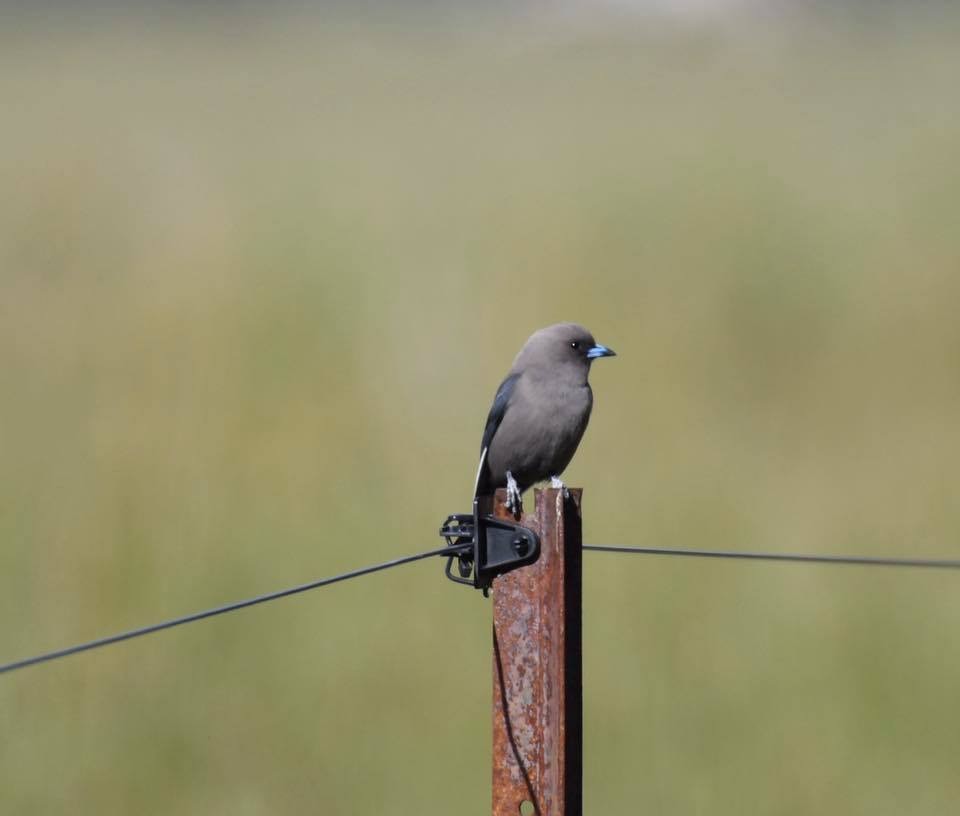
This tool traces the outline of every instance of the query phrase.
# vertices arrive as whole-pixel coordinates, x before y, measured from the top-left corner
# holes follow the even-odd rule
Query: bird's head
[[[615,352],[607,347],[596,342],[590,332],[581,325],[573,323],[560,323],[539,330],[531,336],[519,354],[514,367],[543,366],[573,366],[587,372],[592,361],[601,357],[615,356]]]

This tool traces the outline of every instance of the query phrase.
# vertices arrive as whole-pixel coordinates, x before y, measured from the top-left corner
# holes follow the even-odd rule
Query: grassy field
[[[535,327],[566,318],[584,322],[620,355],[594,369],[594,419],[567,481],[585,487],[585,539],[599,543],[960,557],[960,49],[960,18],[829,18],[683,23],[636,18],[460,19],[192,15],[184,8],[174,16],[9,18],[0,29],[0,287],[0,661],[434,546],[445,514],[467,509],[486,406],[518,347]],[[7,814],[482,814],[489,813],[490,603],[442,579],[439,564],[419,564],[0,679],[0,812]],[[585,802],[587,814],[948,814],[959,799],[960,586],[956,575],[587,555],[585,567]]]

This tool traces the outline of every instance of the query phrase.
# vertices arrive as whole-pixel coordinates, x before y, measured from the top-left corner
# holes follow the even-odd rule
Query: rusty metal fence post
[[[521,813],[542,816],[582,816],[582,770],[581,499],[581,489],[571,489],[566,500],[562,490],[552,488],[534,491],[535,512],[524,515],[521,523],[537,531],[541,539],[541,556],[535,564],[496,578],[493,585],[494,602],[493,643],[494,648],[493,739],[493,816],[516,816]],[[493,513],[500,518],[512,518],[505,506],[505,492],[497,490]]]

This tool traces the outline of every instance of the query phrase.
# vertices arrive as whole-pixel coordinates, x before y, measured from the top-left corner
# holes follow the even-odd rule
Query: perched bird
[[[588,376],[592,361],[601,357],[614,356],[616,352],[596,342],[588,330],[575,323],[560,323],[539,330],[530,337],[515,359],[512,368],[498,388],[483,435],[474,496],[492,494],[497,487],[507,487],[507,507],[514,512],[521,510],[521,494],[535,483],[549,478],[553,487],[564,487],[559,477],[573,457],[589,420],[593,398]]]

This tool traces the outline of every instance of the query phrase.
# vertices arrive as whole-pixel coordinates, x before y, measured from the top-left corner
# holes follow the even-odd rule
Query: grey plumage
[[[509,487],[511,504],[518,507],[520,494],[537,482],[552,478],[559,485],[558,478],[573,457],[589,419],[593,398],[588,376],[592,361],[603,356],[614,356],[613,351],[595,342],[589,331],[575,323],[561,323],[540,330],[532,335],[517,356],[510,371],[499,387],[487,420],[481,445],[481,455],[474,495],[488,495],[498,487]]]

